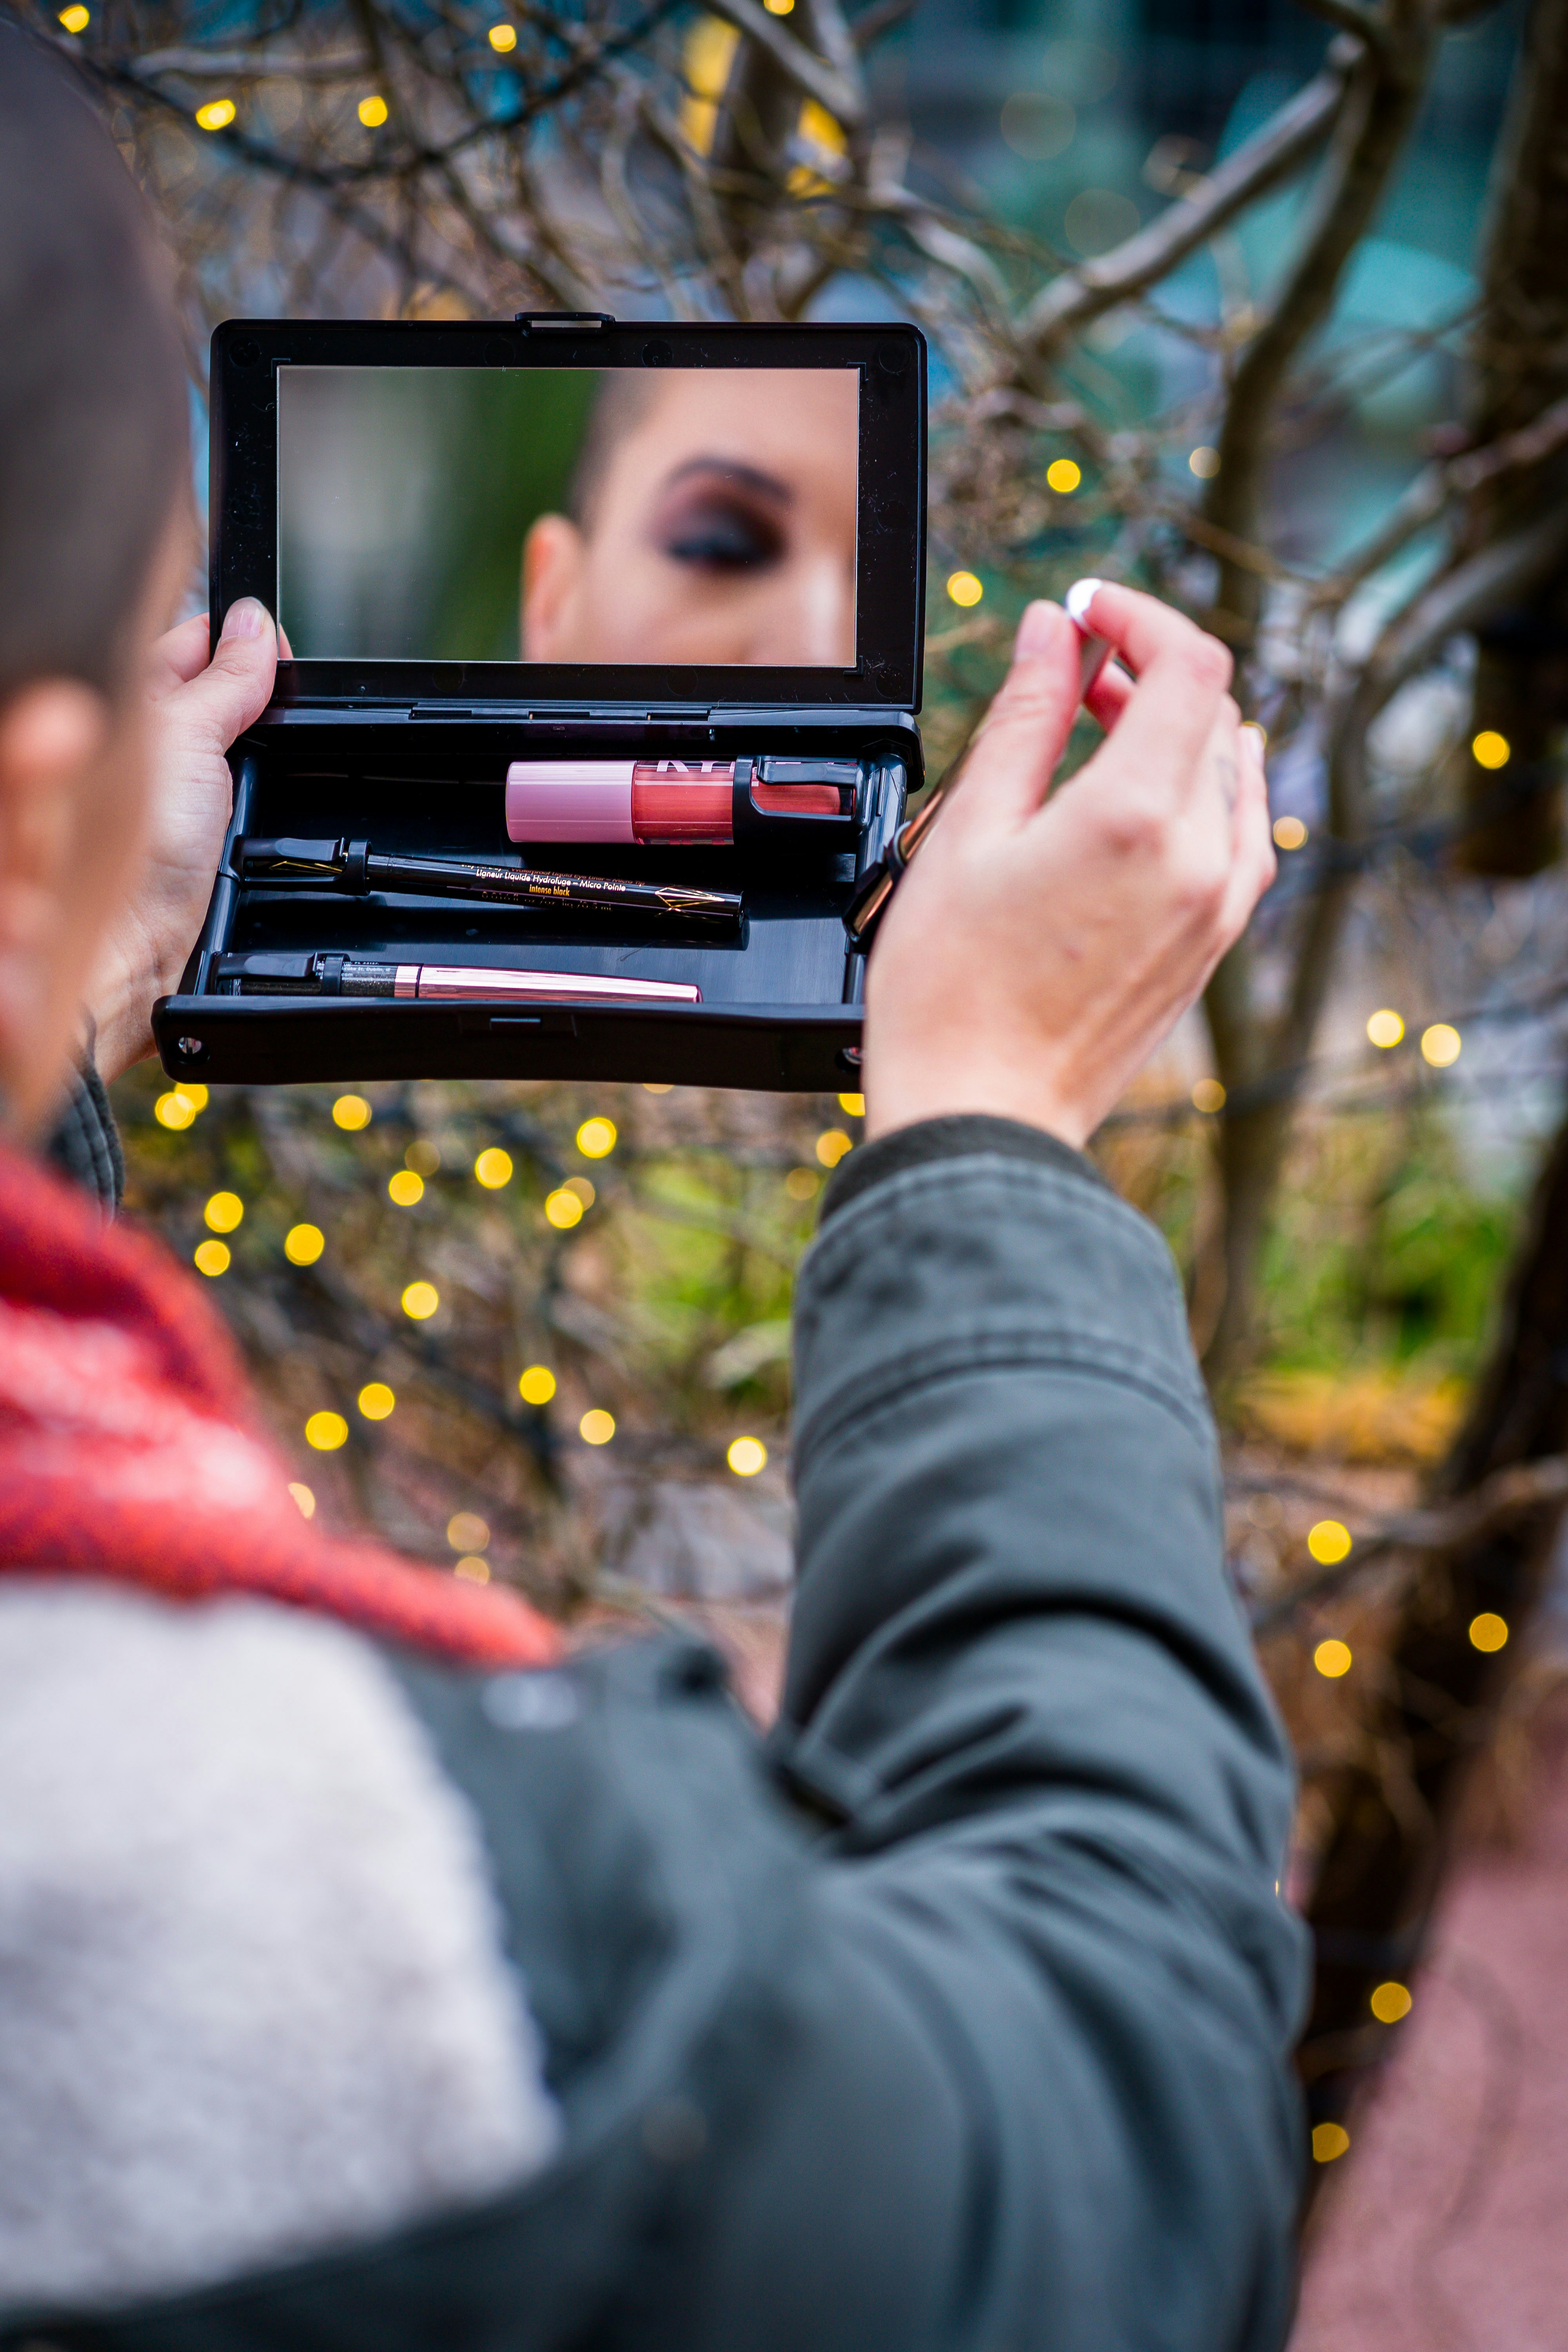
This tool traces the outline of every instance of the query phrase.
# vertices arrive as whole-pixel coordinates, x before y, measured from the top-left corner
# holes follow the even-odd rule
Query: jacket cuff
[[[89,1057],[74,1073],[71,1086],[52,1131],[43,1144],[43,1158],[87,1193],[106,1217],[112,1217],[120,1209],[125,1184],[125,1166],[120,1136],[102,1078]]]
[[[1049,1133],[1021,1121],[993,1115],[968,1114],[946,1116],[921,1121],[881,1137],[847,1155],[831,1176],[824,1196],[818,1223],[823,1225],[864,1192],[910,1170],[931,1162],[984,1153],[1025,1160],[1083,1177],[1106,1190],[1105,1180],[1089,1158]]]

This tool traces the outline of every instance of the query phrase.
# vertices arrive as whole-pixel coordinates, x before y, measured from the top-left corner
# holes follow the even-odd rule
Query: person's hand
[[[1092,599],[1092,624],[1133,674],[1108,668],[1088,699],[1109,738],[1081,771],[1047,799],[1077,708],[1080,637],[1060,608],[1037,602],[1023,615],[1012,668],[967,756],[961,777],[887,908],[868,969],[864,1041],[868,1135],[947,1113],[993,1113],[1031,1123],[1079,1148],[1205,984],[1274,875],[1260,733],[1244,725],[1228,693],[1231,656],[1220,644],[1152,597],[1108,583]]]
[[[96,1024],[95,1059],[106,1080],[153,1051],[150,1014],[155,999],[175,990],[205,915],[232,808],[232,781],[226,754],[237,737],[260,716],[271,695],[279,647],[273,622],[259,602],[247,597],[231,605],[210,661],[208,618],[198,615],[169,632],[154,646],[148,684],[151,806],[148,849],[134,894],[113,924],[89,991],[88,1007]]]

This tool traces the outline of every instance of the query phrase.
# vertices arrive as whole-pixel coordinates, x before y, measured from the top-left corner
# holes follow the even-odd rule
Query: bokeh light
[[[1308,1549],[1314,1561],[1326,1566],[1335,1565],[1350,1555],[1352,1546],[1352,1538],[1347,1527],[1337,1519],[1326,1518],[1313,1524],[1307,1537]]]
[[[1309,837],[1308,827],[1299,816],[1286,814],[1277,818],[1272,824],[1272,837],[1277,847],[1287,852],[1293,852],[1304,846]]]
[[[328,1409],[312,1413],[306,1423],[304,1433],[307,1444],[316,1450],[325,1452],[337,1450],[346,1443],[349,1433],[347,1420],[341,1414]]]
[[[356,1401],[359,1411],[364,1418],[375,1422],[385,1420],[394,1411],[396,1401],[394,1391],[385,1382],[373,1381],[361,1388]]]
[[[1396,1046],[1405,1037],[1405,1024],[1399,1013],[1391,1008],[1383,1008],[1373,1013],[1366,1023],[1366,1034],[1372,1045],[1385,1050]]]
[[[596,1160],[605,1158],[614,1150],[617,1140],[617,1130],[612,1120],[603,1117],[594,1117],[583,1122],[577,1129],[575,1139],[577,1149],[584,1157]]]
[[[976,574],[967,570],[957,570],[949,576],[945,583],[946,593],[950,600],[961,608],[968,609],[979,604],[984,595],[984,584]]]
[[[610,1443],[616,1433],[616,1424],[613,1415],[606,1410],[600,1408],[591,1408],[584,1413],[579,1423],[579,1434],[585,1443],[594,1446],[601,1446]]]
[[[815,1198],[821,1189],[821,1177],[817,1171],[807,1167],[800,1166],[790,1170],[784,1177],[784,1189],[789,1198],[797,1202],[808,1202]]]
[[[1511,747],[1507,738],[1495,730],[1482,730],[1472,739],[1471,752],[1478,764],[1486,769],[1495,771],[1506,766],[1511,756]]]
[[[526,1368],[520,1376],[518,1386],[521,1399],[530,1406],[538,1408],[548,1404],[556,1394],[557,1381],[554,1374],[546,1365],[535,1364]]]
[[[1482,1612],[1472,1620],[1468,1628],[1468,1638],[1473,1647],[1485,1654],[1496,1654],[1507,1644],[1510,1630],[1504,1618],[1493,1612]]]
[[[863,1095],[858,1093],[840,1093],[837,1097],[840,1108],[850,1117],[863,1118],[865,1115],[865,1099]]]
[[[401,1303],[404,1313],[413,1320],[423,1321],[435,1315],[440,1304],[437,1289],[426,1280],[416,1280],[407,1285],[402,1292]]]
[[[1059,495],[1068,495],[1079,488],[1082,479],[1082,468],[1075,460],[1064,457],[1054,460],[1047,468],[1046,479],[1049,488]]]
[[[660,1082],[643,1082],[643,1091],[655,1096],[668,1095],[674,1090],[671,1084]]]
[[[518,37],[515,27],[509,23],[499,22],[489,26],[487,37],[490,47],[499,54],[509,54],[516,49]]]
[[[1226,1090],[1220,1081],[1212,1077],[1205,1077],[1196,1082],[1192,1089],[1191,1098],[1194,1108],[1202,1114],[1212,1115],[1222,1109],[1226,1099]]]
[[[487,1549],[490,1539],[490,1527],[480,1515],[468,1510],[459,1510],[449,1518],[447,1529],[447,1540],[453,1550],[462,1553],[478,1553]]]
[[[385,100],[378,94],[373,94],[361,100],[357,109],[358,119],[364,127],[374,130],[387,122],[389,110]]]
[[[58,20],[68,33],[79,35],[85,30],[90,20],[89,10],[78,0],[78,5],[69,5],[59,11]]]
[[[1412,1996],[1407,1987],[1396,1980],[1387,1980],[1375,1987],[1369,1998],[1369,2004],[1375,2018],[1382,2023],[1391,2024],[1398,2021],[1408,2014],[1413,2005]]]
[[[1206,445],[1201,445],[1192,450],[1187,460],[1189,469],[1195,478],[1205,480],[1214,478],[1220,471],[1220,459],[1217,450]]]
[[[210,1230],[220,1234],[231,1233],[238,1227],[245,1215],[244,1202],[231,1191],[218,1191],[208,1199],[204,1208],[204,1218]]]
[[[460,1558],[454,1563],[453,1573],[458,1579],[477,1584],[487,1584],[490,1580],[490,1570],[488,1561],[479,1555],[470,1554]]]
[[[1420,1041],[1420,1049],[1423,1056],[1432,1067],[1442,1069],[1449,1067],[1458,1059],[1462,1049],[1462,1042],[1459,1032],[1451,1024],[1438,1023],[1430,1025],[1423,1032]]]
[[[395,1205],[406,1208],[416,1205],[422,1200],[425,1190],[424,1178],[415,1170],[405,1167],[394,1172],[387,1183],[388,1195]]]
[[[227,1245],[220,1240],[207,1239],[199,1244],[194,1253],[194,1263],[199,1272],[209,1277],[216,1277],[226,1272],[231,1263],[231,1254]]]
[[[207,101],[195,110],[195,121],[204,131],[216,132],[228,127],[236,120],[237,107],[233,100],[226,97]]]
[[[350,1093],[338,1097],[332,1105],[331,1116],[336,1127],[347,1132],[357,1132],[368,1126],[373,1117],[372,1107],[364,1097],[357,1094]]]
[[[314,1517],[317,1506],[314,1492],[308,1485],[299,1481],[290,1481],[288,1486],[288,1491],[303,1517],[308,1520]]]
[[[436,1143],[428,1138],[417,1137],[408,1147],[405,1154],[405,1164],[407,1169],[427,1180],[437,1172],[441,1165],[441,1153]]]
[[[563,1186],[549,1193],[543,1204],[544,1216],[551,1225],[560,1231],[569,1231],[580,1222],[584,1213],[584,1203],[577,1193]]]
[[[291,1264],[301,1267],[312,1265],[321,1257],[324,1249],[324,1235],[321,1229],[312,1223],[301,1223],[291,1227],[286,1235],[283,1246],[285,1255]]]
[[[502,1149],[492,1146],[481,1151],[475,1161],[474,1175],[480,1185],[489,1190],[499,1190],[510,1182],[513,1173],[513,1163],[510,1155]]]
[[[191,1126],[197,1115],[197,1108],[187,1093],[183,1088],[174,1088],[158,1097],[153,1105],[154,1117],[160,1125],[172,1131],[181,1131]]]
[[[1353,1662],[1352,1654],[1348,1644],[1337,1638],[1329,1638],[1318,1643],[1313,1652],[1313,1664],[1318,1673],[1328,1679],[1339,1679],[1348,1674]]]
[[[851,1139],[840,1129],[829,1129],[818,1136],[815,1148],[817,1160],[825,1168],[833,1169],[853,1148]]]
[[[726,1458],[730,1468],[737,1476],[747,1477],[754,1475],[764,1468],[768,1458],[766,1447],[761,1440],[750,1435],[741,1435],[732,1440],[727,1450]]]
[[[1332,2162],[1344,2155],[1351,2146],[1350,2135],[1343,2126],[1334,2122],[1325,2122],[1314,2126],[1311,2136],[1311,2146],[1314,2160],[1320,2163]]]

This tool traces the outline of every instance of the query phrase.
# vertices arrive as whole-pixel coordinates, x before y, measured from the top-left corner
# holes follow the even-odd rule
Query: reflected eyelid
[[[666,476],[663,488],[666,492],[694,474],[720,475],[726,482],[737,484],[779,505],[793,505],[795,493],[791,487],[775,477],[743,461],[719,456],[701,455],[684,461]]]

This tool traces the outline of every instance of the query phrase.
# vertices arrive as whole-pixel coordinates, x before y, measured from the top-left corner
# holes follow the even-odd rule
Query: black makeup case
[[[234,818],[204,930],[180,985],[153,1013],[162,1064],[173,1077],[254,1083],[442,1076],[578,1077],[788,1090],[837,1089],[857,1083],[864,968],[842,921],[859,879],[884,854],[922,772],[919,730],[924,578],[925,346],[910,325],[720,326],[532,313],[510,324],[232,321],[212,338],[211,606],[215,634],[234,600],[258,596],[296,637],[268,710],[233,749]],[[718,633],[740,612],[770,613],[780,646],[831,567],[806,526],[838,478],[784,371],[851,373],[855,384],[853,635],[836,645],[843,663],[510,659],[520,576],[507,501],[572,500],[563,450],[579,466],[598,410],[654,420],[616,451],[627,499],[686,501],[647,563],[666,565],[676,590],[658,625],[675,627],[687,583]],[[504,826],[505,777],[511,762],[737,762],[731,843],[510,842]],[[363,845],[384,856],[458,859],[741,895],[741,919],[726,927],[594,905],[526,904],[376,887]],[[760,808],[752,778],[818,772],[848,776],[837,817],[805,819]],[[352,976],[368,966],[406,972],[458,968],[463,998],[355,993]],[[257,843],[338,845],[338,880],[257,868]],[[575,977],[678,983],[701,1001],[609,1003],[572,992]],[[552,1002],[489,987],[485,973],[560,975]],[[682,461],[677,426],[709,394],[708,444]],[[670,487],[641,480],[632,460],[661,433]],[[769,372],[742,394],[697,383],[695,371]],[[770,423],[765,463],[744,446],[747,405]],[[469,456],[447,465],[442,419],[461,416]]]

